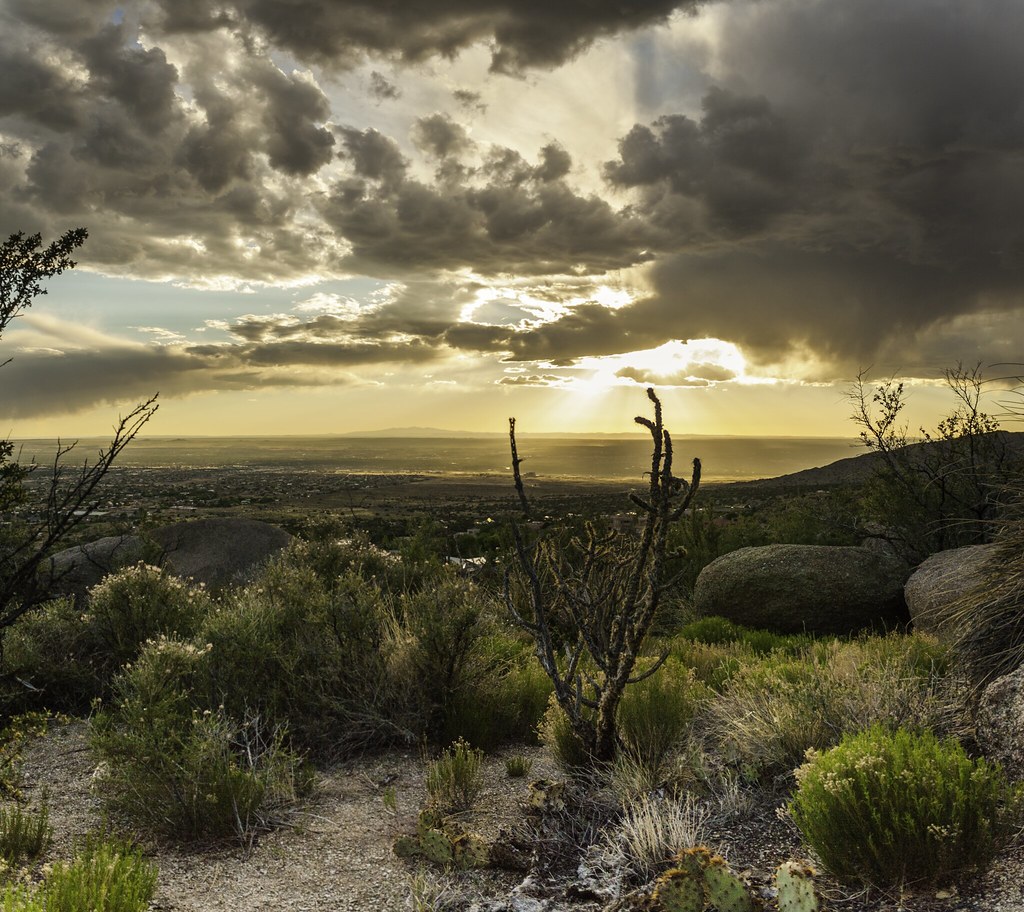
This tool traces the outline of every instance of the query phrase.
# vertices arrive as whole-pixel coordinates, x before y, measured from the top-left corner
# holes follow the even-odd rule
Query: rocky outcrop
[[[109,573],[142,560],[161,566],[175,575],[215,588],[247,581],[256,568],[288,545],[293,537],[277,526],[251,519],[211,518],[173,524],[150,530],[144,536],[136,535],[109,537],[59,552],[51,558],[48,571],[51,592],[82,599],[87,591]]]
[[[179,577],[192,579],[213,588],[246,581],[254,569],[290,544],[292,536],[278,527],[258,520],[235,518],[208,518],[173,524],[150,531],[149,536],[161,549],[163,566]]]
[[[988,757],[1002,762],[1007,771],[1019,778],[1024,778],[1024,665],[1014,671],[995,680],[984,691],[978,706],[976,717],[976,735],[979,745]]]
[[[121,536],[109,536],[55,553],[41,571],[47,576],[49,590],[57,595],[67,595],[79,600],[83,599],[88,591],[110,573],[153,556],[152,550],[140,535],[125,535]]]
[[[694,606],[700,615],[720,615],[743,625],[786,633],[845,634],[876,625],[894,625],[907,621],[903,590],[910,568],[893,552],[886,548],[862,546],[771,545],[743,548],[716,559],[702,570],[695,585]]]
[[[973,545],[935,553],[920,564],[907,581],[904,592],[908,610],[915,629],[928,633],[944,641],[953,641],[960,632],[953,621],[951,609],[960,599],[978,587],[984,579],[984,567],[994,553],[994,545]]]

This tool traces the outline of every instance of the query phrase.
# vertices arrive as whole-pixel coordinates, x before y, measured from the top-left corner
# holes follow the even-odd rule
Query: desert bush
[[[150,643],[136,662],[115,679],[112,705],[94,716],[91,743],[105,762],[105,774],[97,781],[109,807],[145,829],[177,839],[236,837],[242,841],[277,822],[309,789],[313,780],[299,757],[285,745],[284,731],[255,714],[237,720],[220,707],[209,709],[207,660],[211,649],[163,637]]]
[[[801,634],[780,634],[770,631],[744,627],[725,618],[714,616],[707,616],[688,623],[677,632],[676,636],[709,645],[716,645],[738,643],[748,647],[754,654],[763,655],[776,651],[797,654],[813,642],[813,637]]]
[[[653,788],[665,781],[669,774],[671,760],[687,739],[694,719],[700,708],[710,697],[710,689],[696,680],[692,670],[670,658],[659,673],[629,688],[619,706],[617,722],[622,752],[649,779],[649,787]]]
[[[294,556],[270,563],[253,583],[229,596],[201,627],[197,640],[212,645],[209,661],[212,695],[236,717],[255,710],[276,724],[286,724],[296,746],[319,756],[406,740],[413,741],[420,733],[413,706],[414,692],[398,692],[391,684],[385,626],[390,619],[378,586],[349,571],[326,588],[311,568],[294,563]]]
[[[843,735],[880,723],[891,729],[901,726],[955,733],[963,726],[966,694],[956,679],[947,675],[945,654],[934,642],[919,636],[892,635],[845,642],[833,641],[814,645],[798,657],[775,654],[738,668],[723,692],[708,704],[708,725],[711,737],[730,762],[742,768],[748,776],[759,779],[787,773],[798,764],[808,748],[825,749],[837,743]]]
[[[433,585],[402,595],[394,605],[391,626],[392,670],[397,682],[405,682],[407,691],[418,692],[423,702],[421,709],[428,735],[438,737],[449,731],[454,707],[458,701],[475,696],[476,686],[486,669],[482,654],[483,640],[495,630],[491,620],[496,613],[486,593],[451,573],[443,572],[437,575]]]
[[[880,726],[844,738],[838,746],[823,754],[809,754],[807,763],[798,770],[799,787],[789,808],[804,837],[828,869],[838,877],[888,887],[917,882],[934,883],[972,870],[983,870],[1007,838],[1020,813],[1020,795],[1012,792],[1000,768],[981,760],[971,760],[956,741],[939,741],[931,732],[890,731]]]
[[[0,857],[8,866],[15,867],[23,860],[36,858],[47,848],[52,839],[52,827],[49,822],[48,806],[44,802],[38,811],[27,810],[16,804],[0,807]]]
[[[155,865],[146,862],[137,848],[121,841],[94,838],[86,840],[70,864],[58,863],[50,870],[36,894],[46,912],[143,912],[148,908],[156,886],[158,873]]]
[[[536,741],[538,726],[544,716],[553,688],[550,680],[540,667],[529,648],[522,640],[498,631],[481,638],[476,645],[474,659],[474,685],[462,689],[453,695],[447,707],[445,725],[441,741],[461,737],[486,750],[494,749],[504,743]]]
[[[38,737],[45,733],[49,716],[39,713],[27,713],[9,719],[0,731],[0,796],[7,798],[20,798],[18,786],[20,775],[20,766],[23,749],[30,738]]]
[[[473,748],[462,738],[452,744],[450,748],[444,750],[438,759],[428,763],[425,783],[430,802],[443,811],[463,811],[471,808],[482,787],[482,775],[483,751]]]
[[[85,712],[93,698],[106,696],[114,673],[137,656],[146,641],[161,634],[191,635],[214,604],[202,588],[193,587],[153,566],[139,564],[109,575],[92,589],[86,610],[77,609],[72,599],[54,599],[23,618],[9,633],[5,645],[5,663],[15,677],[31,686],[8,690],[9,707],[14,711],[40,708],[77,713]]]
[[[985,382],[979,367],[971,369],[959,365],[944,372],[946,383],[953,397],[954,408],[931,432],[921,427],[918,438],[910,437],[902,416],[906,400],[903,384],[892,379],[883,382],[871,393],[862,372],[850,392],[854,421],[861,429],[860,440],[875,456],[875,471],[862,493],[862,509],[912,564],[917,564],[933,552],[988,541],[1008,485],[1020,474],[1020,457],[1012,449],[997,420],[981,410]]]
[[[542,744],[549,749],[556,764],[565,771],[572,773],[584,770],[593,765],[593,759],[589,753],[585,744],[574,729],[568,717],[552,692],[547,709],[538,727],[538,737]]]

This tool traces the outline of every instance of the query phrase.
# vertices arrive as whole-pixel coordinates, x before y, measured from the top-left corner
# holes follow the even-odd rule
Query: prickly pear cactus
[[[711,859],[704,871],[704,883],[707,902],[721,912],[755,912],[755,902],[742,880],[731,871],[723,859],[716,857]]]
[[[539,779],[529,784],[529,806],[541,810],[561,810],[565,807],[563,795],[565,787],[565,782],[555,782],[545,779]]]
[[[453,855],[456,866],[461,869],[478,868],[486,867],[489,862],[489,848],[487,842],[481,837],[475,834],[466,833],[459,836],[452,842]]]
[[[692,874],[695,878],[702,879],[704,870],[715,857],[709,849],[704,846],[696,846],[679,851],[673,858],[676,866]]]
[[[702,877],[693,875],[690,871],[680,868],[675,868],[664,873],[658,880],[651,897],[653,908],[659,912],[703,912],[705,905],[704,887]]]
[[[422,839],[425,834],[432,830],[438,830],[442,829],[444,822],[444,816],[438,809],[431,807],[426,807],[421,810],[418,816],[417,825],[417,835]]]
[[[812,868],[794,861],[789,861],[782,864],[776,871],[775,880],[777,891],[777,899],[780,912],[820,912],[822,906],[814,886],[814,872]]]
[[[396,855],[401,858],[408,858],[423,854],[422,847],[419,838],[410,836],[404,836],[396,839],[393,846],[393,850]]]
[[[450,838],[443,832],[439,830],[430,830],[420,836],[419,840],[423,854],[430,861],[436,864],[445,865],[451,864],[454,860],[453,846]]]

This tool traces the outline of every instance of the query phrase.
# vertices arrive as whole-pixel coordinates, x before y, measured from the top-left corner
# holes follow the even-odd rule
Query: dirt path
[[[384,756],[346,764],[320,774],[316,796],[287,827],[265,835],[248,850],[237,846],[188,849],[150,846],[150,853],[159,868],[158,889],[152,908],[164,912],[204,912],[223,909],[235,912],[380,912],[406,909],[412,868],[394,856],[391,848],[394,837],[415,827],[415,816],[424,799],[422,762],[416,754],[392,752]],[[26,747],[23,769],[23,793],[32,802],[47,793],[55,839],[47,860],[70,858],[74,839],[102,825],[102,808],[90,788],[96,763],[87,745],[85,722],[52,725],[47,735]],[[471,825],[487,837],[518,810],[524,783],[506,778],[502,756],[488,757],[485,767],[486,786]],[[479,872],[465,884],[491,896],[503,896],[515,881],[497,872]],[[382,796],[383,783],[395,789],[397,814],[386,810]]]

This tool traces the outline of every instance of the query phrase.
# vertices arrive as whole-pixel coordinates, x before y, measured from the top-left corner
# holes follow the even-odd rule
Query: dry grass
[[[705,827],[710,817],[710,811],[695,800],[690,793],[679,799],[671,798],[643,797],[626,804],[622,818],[615,829],[606,836],[611,850],[620,854],[622,864],[638,882],[647,882],[667,867],[670,857],[682,849],[706,843]]]
[[[995,537],[993,552],[981,570],[981,580],[975,588],[959,598],[949,609],[950,629],[961,631],[954,645],[956,655],[973,682],[980,687],[1024,664],[1024,486],[1020,486],[1007,506]]]

